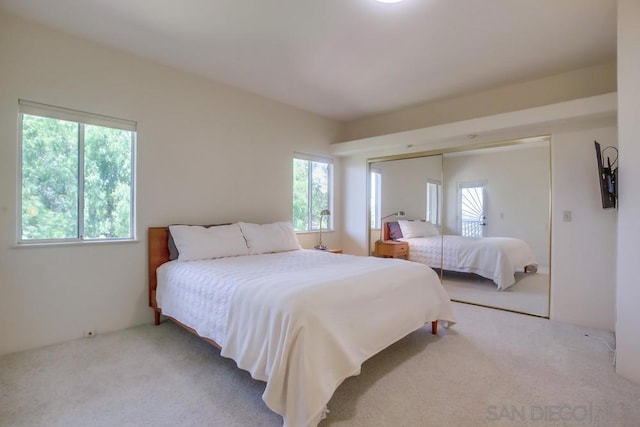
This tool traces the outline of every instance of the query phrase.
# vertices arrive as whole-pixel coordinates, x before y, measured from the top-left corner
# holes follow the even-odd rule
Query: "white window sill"
[[[309,231],[296,231],[296,234],[316,234],[320,233],[320,230],[313,230]],[[323,228],[322,233],[331,233],[336,231],[332,229],[330,230],[324,229]]]
[[[75,241],[47,242],[26,242],[18,243],[13,246],[14,249],[34,248],[53,247],[87,246],[98,245],[125,244],[136,244],[142,242],[138,239],[123,239],[119,240],[97,240]]]

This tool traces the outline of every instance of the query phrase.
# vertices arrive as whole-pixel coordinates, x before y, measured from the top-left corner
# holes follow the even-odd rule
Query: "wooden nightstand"
[[[399,258],[408,259],[408,255],[409,249],[407,242],[399,241],[392,241],[388,240],[386,241],[377,241],[375,244],[375,256],[379,257],[388,258]]]

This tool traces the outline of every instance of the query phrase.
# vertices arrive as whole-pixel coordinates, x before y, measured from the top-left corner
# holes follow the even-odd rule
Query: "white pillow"
[[[244,255],[248,255],[249,251],[246,241],[238,224],[236,224],[207,227],[200,226],[178,225],[173,225],[169,226],[170,231],[179,253],[178,260],[183,261],[199,260]]]
[[[302,249],[291,223],[287,222],[279,222],[261,225],[257,224],[240,222],[240,227],[245,238],[251,254],[258,254],[288,251]]]
[[[427,237],[437,235],[439,235],[439,231],[434,225],[427,221],[419,221],[399,220],[398,223],[401,229],[404,238],[408,238]]]

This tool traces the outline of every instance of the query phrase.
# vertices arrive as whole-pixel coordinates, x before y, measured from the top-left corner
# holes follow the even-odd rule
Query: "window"
[[[428,180],[426,186],[426,220],[430,222],[435,225],[440,225],[441,190],[442,188],[440,181],[434,181]]]
[[[20,120],[20,152],[19,243],[64,242],[117,240],[134,238],[134,165],[136,123],[129,121],[19,100]]]
[[[293,160],[293,226],[296,231],[312,231],[320,229],[321,211],[326,209],[331,211],[331,194],[333,182],[333,165],[330,159],[296,153]],[[323,229],[332,229],[332,216],[324,217],[327,222],[322,224]]]
[[[370,174],[371,190],[371,202],[370,211],[371,215],[370,224],[371,228],[376,228],[376,229],[381,227],[381,188],[382,174],[380,170],[372,168]]]

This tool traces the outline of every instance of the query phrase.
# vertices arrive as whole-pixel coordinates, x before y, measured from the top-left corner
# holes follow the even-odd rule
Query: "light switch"
[[[563,211],[563,222],[571,222],[572,220],[572,211]]]

